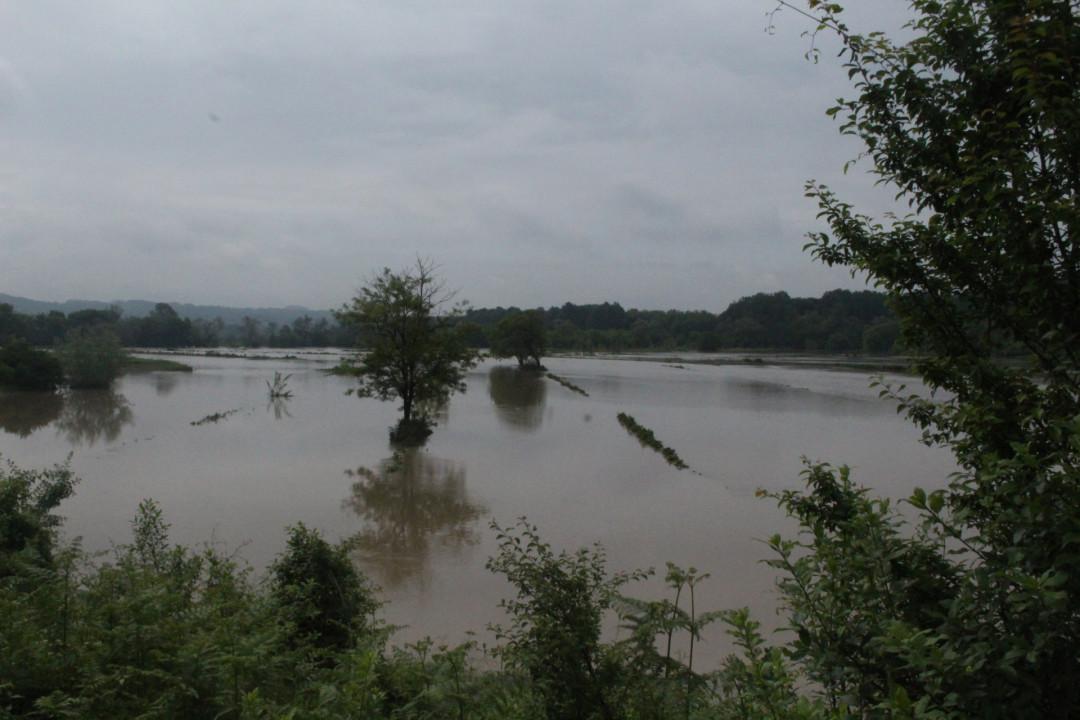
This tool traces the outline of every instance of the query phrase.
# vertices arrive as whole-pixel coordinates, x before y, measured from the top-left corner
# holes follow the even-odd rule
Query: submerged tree
[[[458,307],[446,307],[453,297],[435,277],[433,264],[419,259],[414,268],[396,273],[387,268],[370,280],[348,304],[335,314],[340,323],[357,327],[366,350],[355,369],[359,382],[356,394],[385,400],[400,398],[402,418],[391,432],[391,439],[400,442],[421,442],[431,431],[433,410],[448,399],[453,392],[465,392],[465,372],[475,364],[475,353],[467,345],[459,329],[453,321],[459,312]]]
[[[63,343],[57,349],[57,355],[63,368],[68,385],[72,388],[88,388],[99,389],[108,388],[120,373],[125,359],[125,354],[119,340],[111,328],[104,326],[93,326],[71,331]]]
[[[817,465],[807,470],[808,493],[784,493],[779,500],[804,526],[801,546],[774,538],[796,635],[793,650],[832,704],[864,717],[880,713],[924,717],[1071,717],[1080,711],[1080,552],[1080,250],[1080,21],[1077,3],[1064,0],[914,0],[911,39],[899,44],[880,34],[856,35],[843,24],[839,5],[810,0],[821,30],[837,33],[856,94],[828,111],[842,120],[841,131],[862,139],[878,179],[909,204],[910,214],[877,220],[859,214],[820,183],[807,186],[830,230],[811,235],[811,253],[826,264],[848,266],[887,291],[901,323],[903,342],[923,353],[916,367],[937,399],[909,395],[901,388],[886,388],[923,430],[925,442],[950,448],[960,467],[943,491],[917,491],[910,500],[922,522],[913,533],[890,505],[854,485],[846,470]],[[996,359],[1018,347],[1029,359],[1022,368]]]
[[[495,327],[491,342],[491,354],[496,357],[515,357],[521,367],[541,368],[541,357],[547,352],[547,339],[543,315],[537,311],[526,311],[505,317]]]

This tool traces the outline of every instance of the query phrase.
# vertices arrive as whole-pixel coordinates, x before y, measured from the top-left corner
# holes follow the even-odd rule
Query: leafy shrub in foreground
[[[73,493],[76,480],[67,465],[59,465],[47,470],[37,471],[23,470],[8,462],[6,469],[0,469],[0,579],[14,575],[21,569],[28,567],[47,568],[52,564],[61,518],[53,513],[61,502]]]
[[[295,643],[312,645],[321,650],[342,650],[354,645],[357,638],[366,635],[372,628],[372,617],[379,606],[366,580],[354,566],[343,546],[332,546],[316,531],[308,528],[301,523],[290,528],[286,551],[271,566],[271,594],[287,620]]]

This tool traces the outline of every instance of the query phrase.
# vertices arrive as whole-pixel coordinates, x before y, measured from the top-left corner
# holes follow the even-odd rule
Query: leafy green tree
[[[73,330],[93,328],[102,326],[115,327],[120,320],[122,313],[119,307],[111,306],[108,310],[88,309],[72,312],[67,316],[66,320],[69,331]]]
[[[58,465],[51,469],[40,471],[23,470],[8,462],[5,468],[0,466],[0,580],[15,573],[16,568],[28,566],[48,567],[52,562],[61,520],[54,512],[62,501],[72,494],[76,480],[67,465]]]
[[[855,93],[828,111],[842,120],[841,131],[862,139],[878,179],[911,206],[910,214],[877,220],[860,214],[820,183],[807,186],[830,230],[811,235],[811,253],[826,264],[848,266],[887,291],[901,325],[903,342],[923,353],[916,366],[933,395],[925,397],[886,387],[923,431],[925,442],[950,448],[959,467],[944,489],[916,492],[909,500],[919,519],[911,528],[890,504],[853,485],[846,469],[816,465],[807,470],[808,491],[778,497],[804,528],[799,544],[774,539],[795,637],[793,651],[834,708],[846,708],[856,716],[1060,718],[1080,715],[1080,551],[1080,365],[1080,206],[1080,20],[1076,3],[1062,0],[914,0],[908,40],[896,43],[882,34],[856,35],[844,25],[839,5],[811,0],[820,28],[838,34]],[[1018,346],[1026,352],[1026,366],[1002,363],[994,358]]]
[[[140,346],[148,347],[171,348],[190,346],[194,340],[194,331],[191,321],[180,317],[171,305],[164,303],[157,303],[152,311],[138,322],[138,330],[137,341]]]
[[[527,311],[505,317],[496,325],[491,340],[491,354],[496,357],[515,357],[521,367],[541,368],[541,357],[547,352],[547,335],[543,315],[537,311]]]
[[[0,349],[0,386],[26,390],[45,391],[53,390],[63,382],[63,374],[59,360],[53,354],[32,348],[23,340],[11,340]]]
[[[433,265],[418,260],[414,268],[397,273],[385,269],[371,280],[337,315],[339,322],[359,327],[366,350],[355,370],[360,383],[356,391],[358,395],[386,400],[400,398],[402,418],[391,434],[393,440],[403,442],[423,440],[431,431],[431,413],[439,405],[446,402],[452,393],[465,391],[465,372],[475,364],[476,355],[468,346],[455,320],[461,308],[445,308],[451,297],[435,277]]]
[[[246,347],[258,347],[262,342],[261,321],[246,315],[242,318],[241,329],[241,344]]]
[[[113,331],[107,327],[87,327],[71,331],[64,343],[58,347],[57,353],[69,386],[73,388],[108,388],[121,371],[125,355],[119,340]]]
[[[900,332],[899,323],[891,319],[885,319],[868,326],[862,332],[862,348],[864,352],[872,354],[887,354],[893,352],[896,347]]]
[[[25,338],[27,334],[26,329],[27,321],[30,319],[25,316],[15,313],[13,306],[7,303],[0,303],[0,344],[5,344],[16,338]]]

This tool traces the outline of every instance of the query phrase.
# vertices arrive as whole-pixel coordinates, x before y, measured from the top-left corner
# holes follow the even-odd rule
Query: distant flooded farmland
[[[0,394],[0,454],[26,468],[62,462],[68,455],[81,483],[64,508],[67,536],[81,536],[86,550],[106,550],[129,539],[129,523],[141,498],[159,500],[172,527],[172,540],[188,544],[211,542],[262,568],[283,548],[286,525],[301,522],[352,543],[355,560],[383,590],[386,620],[410,627],[400,636],[409,640],[426,634],[452,642],[498,618],[497,603],[507,588],[483,566],[495,549],[490,520],[506,525],[525,515],[554,546],[570,549],[598,542],[606,546],[612,570],[662,565],[668,560],[712,573],[700,589],[699,609],[750,605],[767,626],[775,626],[772,571],[758,562],[768,554],[760,539],[792,527],[770,500],[755,497],[755,491],[800,487],[801,457],[852,465],[856,479],[891,497],[905,497],[915,485],[938,486],[952,467],[948,454],[919,445],[917,431],[869,386],[866,373],[763,366],[720,366],[577,358],[545,359],[549,370],[588,393],[587,397],[552,380],[487,360],[469,373],[467,393],[451,399],[426,447],[395,456],[386,435],[397,416],[394,404],[345,396],[351,381],[323,373],[334,358],[314,355],[302,360],[187,357],[195,372],[127,375],[110,391],[72,392],[64,396]],[[677,470],[618,424],[619,412],[627,413],[677,452],[691,470]],[[269,401],[266,385],[276,372],[288,373],[292,398]],[[657,592],[658,582],[640,587],[642,595]]]

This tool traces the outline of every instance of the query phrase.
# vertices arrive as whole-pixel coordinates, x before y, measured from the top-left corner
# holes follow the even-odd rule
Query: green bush
[[[22,470],[9,462],[5,469],[0,467],[0,579],[16,574],[16,569],[30,566],[47,568],[51,565],[56,544],[56,536],[61,520],[54,512],[61,502],[72,494],[76,482],[69,468],[65,464],[43,471]]]
[[[93,327],[72,331],[57,351],[68,385],[73,388],[108,388],[119,374],[124,362],[125,354],[118,338],[110,329],[102,327]]]
[[[353,565],[344,546],[332,546],[316,531],[299,524],[290,528],[286,552],[277,558],[271,569],[272,594],[288,623],[295,644],[311,646],[319,650],[342,650],[355,645],[357,638],[367,636],[373,628],[373,616],[378,606],[368,582]]]
[[[543,709],[544,716],[552,720],[567,718],[615,717],[615,689],[621,685],[621,669],[616,657],[601,641],[601,620],[617,601],[619,588],[637,575],[624,574],[608,575],[605,568],[605,556],[601,548],[558,553],[540,539],[535,527],[522,520],[515,529],[505,529],[493,524],[499,543],[499,554],[488,562],[488,569],[504,575],[516,590],[516,597],[501,603],[512,619],[509,627],[496,627],[497,636],[506,642],[502,652],[510,667],[525,674]]]
[[[16,389],[42,391],[54,390],[63,381],[63,374],[59,360],[53,354],[30,347],[24,340],[12,340],[0,349],[0,387],[8,387]]]

